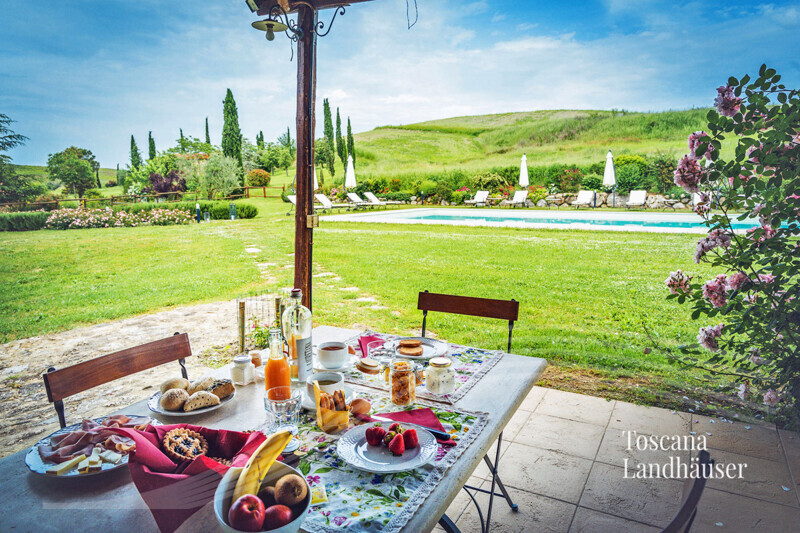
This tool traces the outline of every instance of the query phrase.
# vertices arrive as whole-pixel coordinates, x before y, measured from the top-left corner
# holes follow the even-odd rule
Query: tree
[[[279,168],[287,169],[292,164],[293,160],[287,148],[279,144],[267,143],[263,151],[259,151],[257,161],[260,168],[274,174],[274,169]]]
[[[256,145],[259,150],[263,150],[264,148],[264,138],[263,131],[259,131],[259,132],[256,137]]]
[[[327,167],[331,174],[331,176],[334,176],[334,167],[335,155],[331,150],[330,145],[323,139],[315,142],[315,161],[323,167]],[[318,176],[319,179],[322,176]]]
[[[239,125],[237,107],[234,98],[229,88],[223,102],[224,106],[223,110],[224,122],[222,136],[222,151],[224,156],[232,158],[236,160],[240,168],[242,167],[242,136]]]
[[[350,119],[348,116],[347,123],[347,147],[346,145],[347,153],[352,157],[354,166],[356,162],[356,155],[354,147],[354,140],[351,127]]]
[[[46,186],[34,180],[33,176],[17,174],[14,166],[8,162],[2,157],[0,157],[0,203],[7,203],[33,200],[47,191]]]
[[[240,169],[238,161],[233,158],[219,154],[212,154],[204,167],[200,176],[199,185],[200,190],[206,193],[208,198],[212,199],[216,197],[225,197],[231,194],[233,190],[240,186],[239,175],[240,177]]]
[[[206,144],[211,145],[210,135],[209,130],[208,117],[206,117],[205,120],[205,140]]]
[[[24,141],[28,139],[26,136],[19,134],[10,129],[9,125],[15,121],[9,118],[7,115],[0,113],[0,159],[10,164],[11,158],[7,154],[1,153],[24,143]]]
[[[135,169],[139,168],[142,164],[142,159],[141,154],[137,146],[135,139],[133,135],[131,135],[130,156],[130,168]]]
[[[183,136],[176,140],[177,146],[168,149],[166,152],[171,153],[189,154],[206,153],[210,152],[212,150],[211,146],[197,138],[191,136]]]
[[[347,153],[346,150],[345,140],[342,136],[341,121],[339,109],[337,106],[336,125],[336,151],[339,157],[342,162],[343,166],[346,166]]]
[[[68,191],[82,197],[85,191],[93,188],[95,181],[91,165],[88,161],[80,157],[74,147],[70,147],[63,151],[58,153],[49,155],[47,165],[49,175],[51,179],[58,180],[62,182]]]
[[[291,128],[287,127],[286,133],[278,137],[278,143],[287,148],[292,159],[295,157],[296,149],[296,145],[295,141],[291,137],[290,129]]]
[[[152,136],[152,132],[150,130],[148,133],[149,157],[147,158],[151,160],[156,157],[156,149],[154,140]]]
[[[334,165],[335,161],[335,154],[336,154],[334,142],[334,133],[330,107],[328,99],[324,99],[323,105],[324,117],[324,137],[325,141],[328,145],[328,150],[327,154],[330,154],[328,158],[325,162],[328,165],[332,175],[336,174],[335,173]]]

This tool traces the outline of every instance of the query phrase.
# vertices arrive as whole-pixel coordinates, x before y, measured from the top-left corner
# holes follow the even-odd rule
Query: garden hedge
[[[220,201],[183,201],[181,202],[169,202],[159,203],[155,202],[139,203],[124,205],[114,205],[116,211],[122,210],[132,213],[147,211],[158,208],[179,209],[189,209],[194,217],[196,206],[199,202],[201,213],[208,211],[212,219],[216,220],[229,219],[229,204],[232,202]],[[257,208],[251,204],[234,202],[237,207],[237,218],[246,219],[254,218],[258,213]]]
[[[47,212],[17,212],[13,213],[0,213],[0,231],[23,231],[38,230],[43,228],[50,214]]]

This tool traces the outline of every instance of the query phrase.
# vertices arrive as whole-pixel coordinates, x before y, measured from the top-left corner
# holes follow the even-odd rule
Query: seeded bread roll
[[[187,392],[191,395],[199,391],[207,390],[214,382],[214,378],[208,377],[201,380],[192,381],[191,384],[187,390]]]
[[[191,395],[185,403],[183,408],[185,412],[188,412],[220,404],[220,398],[210,392],[202,390]]]
[[[235,391],[235,387],[230,379],[222,379],[216,380],[206,390],[217,396],[220,400],[225,398],[231,395]]]
[[[189,394],[183,389],[177,388],[168,390],[162,394],[160,401],[161,407],[170,411],[178,411],[182,409],[189,398]]]
[[[179,389],[188,390],[190,384],[188,380],[184,378],[173,378],[164,382],[160,385],[160,389],[162,394],[172,389]]]

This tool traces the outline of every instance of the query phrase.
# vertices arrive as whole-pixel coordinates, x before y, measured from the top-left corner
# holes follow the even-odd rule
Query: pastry
[[[205,389],[215,395],[221,400],[231,395],[235,391],[235,387],[230,379],[220,379],[214,381],[210,386]]]
[[[208,377],[201,380],[192,381],[187,391],[191,395],[199,391],[205,390],[212,385],[214,381],[214,377]]]
[[[162,394],[172,389],[181,389],[186,390],[189,388],[190,384],[188,380],[184,378],[173,378],[164,382],[160,385],[160,389]]]
[[[214,394],[205,390],[201,390],[191,395],[186,401],[183,407],[183,411],[187,412],[220,404],[220,398]]]
[[[398,352],[402,355],[411,356],[420,356],[423,354],[423,350],[422,346],[409,347],[401,346],[398,348]]]
[[[360,371],[367,374],[376,374],[380,373],[380,364],[373,359],[369,358],[365,358],[360,360],[356,363],[356,368]]]
[[[163,393],[160,400],[161,407],[169,411],[178,411],[182,409],[190,397],[186,390],[182,389],[171,389]]]
[[[233,462],[229,459],[227,459],[219,457],[211,457],[209,458],[225,466],[231,466]]]
[[[403,339],[398,342],[398,346],[401,347],[411,348],[420,347],[422,343],[421,340],[415,339]]]
[[[196,457],[207,454],[208,448],[208,444],[205,438],[197,432],[184,428],[177,428],[168,432],[163,439],[163,447],[166,454],[172,459],[177,462],[194,459]]]
[[[342,390],[335,390],[333,394],[333,398],[335,406],[335,411],[346,411],[347,409],[344,393]]]

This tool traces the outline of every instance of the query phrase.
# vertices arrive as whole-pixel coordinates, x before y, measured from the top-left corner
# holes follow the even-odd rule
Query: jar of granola
[[[413,366],[411,362],[403,360],[396,360],[391,363],[390,379],[391,383],[391,399],[393,404],[400,406],[405,406],[411,404],[415,401],[415,387],[416,379]]]

